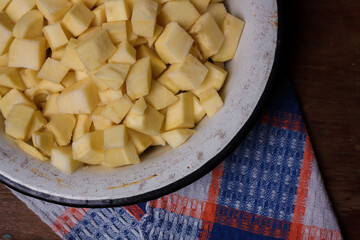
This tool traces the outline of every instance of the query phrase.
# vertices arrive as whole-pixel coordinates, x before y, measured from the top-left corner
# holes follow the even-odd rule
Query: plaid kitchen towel
[[[32,210],[63,239],[175,239],[218,239],[222,240],[241,239],[247,240],[294,239],[335,240],[343,239],[326,193],[296,97],[289,81],[278,88],[270,106],[235,152],[213,171],[194,183],[176,192],[153,201],[126,207],[91,209],[66,207],[37,200],[14,192]]]

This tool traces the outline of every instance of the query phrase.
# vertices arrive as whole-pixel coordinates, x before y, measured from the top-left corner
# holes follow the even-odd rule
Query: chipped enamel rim
[[[168,147],[155,148],[145,153],[140,164],[114,169],[107,169],[100,166],[86,167],[69,176],[63,174],[46,162],[41,162],[25,154],[17,147],[12,139],[4,134],[4,122],[0,122],[0,181],[18,192],[43,200],[64,205],[79,207],[110,207],[128,205],[155,199],[185,187],[211,171],[225,159],[238,145],[244,138],[258,119],[261,110],[269,98],[272,87],[278,77],[282,25],[281,16],[277,15],[278,10],[282,13],[281,1],[227,0],[227,7],[233,15],[238,16],[247,22],[235,57],[227,66],[229,73],[228,79],[220,94],[225,100],[225,106],[211,119],[206,118],[196,127],[197,131],[191,139],[180,148],[173,150]]]

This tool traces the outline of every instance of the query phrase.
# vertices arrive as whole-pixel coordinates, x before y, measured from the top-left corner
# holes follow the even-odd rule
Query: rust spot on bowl
[[[145,181],[153,178],[157,176],[157,174],[155,174],[153,175],[148,177],[144,179],[129,183],[126,183],[119,186],[117,186],[106,188],[106,190],[111,190],[120,188],[124,188],[132,185],[138,184]]]

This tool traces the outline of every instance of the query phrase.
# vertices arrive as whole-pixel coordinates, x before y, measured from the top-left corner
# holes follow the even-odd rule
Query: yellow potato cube
[[[221,98],[218,93],[214,88],[211,88],[207,90],[202,92],[199,97],[200,98],[200,102],[208,116],[210,117],[214,116],[216,112],[220,110],[223,106],[224,104]]]
[[[73,159],[72,147],[70,146],[66,146],[64,147],[54,147],[51,151],[51,164],[57,168],[58,169],[66,174],[71,174],[84,165],[80,162]]]
[[[105,130],[104,131],[104,149],[119,148],[125,147],[126,144],[128,140],[128,137],[126,127],[123,125],[115,125],[117,126],[112,126],[112,127]]]
[[[135,130],[128,129],[129,140],[134,144],[137,151],[138,156],[139,155],[145,151],[148,147],[150,147],[153,142],[152,138],[149,136],[139,132],[133,131]]]
[[[151,88],[149,93],[146,97],[145,95],[145,100],[153,107],[157,110],[163,109],[177,101],[177,97],[170,91],[165,87],[156,81],[152,81],[152,83]]]
[[[0,96],[2,97],[11,90],[11,88],[7,88],[7,87],[0,86]]]
[[[145,45],[140,45],[140,46],[137,50],[137,59],[139,59],[150,56],[150,60],[151,68],[153,78],[157,78],[166,68],[166,67],[165,63],[161,60],[157,53],[152,49],[151,49]]]
[[[100,101],[98,96],[98,92],[97,88],[93,82],[88,79],[83,79],[66,89],[58,96],[57,101],[58,113],[85,114],[90,114],[96,109],[97,105]]]
[[[14,23],[11,20],[5,13],[0,12],[0,54],[3,54],[7,52],[12,41],[13,40],[12,33],[14,27]]]
[[[112,121],[109,119],[103,116],[102,115],[102,111],[104,110],[104,106],[99,106],[92,114],[91,116],[93,124],[94,129],[97,130],[104,130],[110,128],[112,125]]]
[[[90,27],[86,30],[80,35],[79,36],[77,39],[78,40],[82,40],[87,39],[95,35],[98,31],[102,30],[102,26],[96,26],[94,27]]]
[[[22,16],[19,20],[15,25],[13,29],[13,36],[17,38],[31,38],[38,37],[42,35],[43,19],[43,15],[37,10],[31,10]]]
[[[48,132],[34,132],[32,135],[32,142],[34,147],[41,151],[44,155],[49,156],[51,155],[51,151],[54,145],[54,139],[52,133]]]
[[[190,92],[186,92],[177,95],[178,99],[174,104],[170,105],[167,109],[165,127],[165,131],[169,131],[178,128],[190,128],[194,127],[194,113],[193,94]]]
[[[7,67],[8,65],[8,53],[6,53],[0,56],[0,68]]]
[[[63,29],[62,28],[60,23],[59,22],[57,23],[51,24],[44,27],[43,30],[45,36],[52,50],[54,50],[59,49],[59,48],[64,46],[68,43],[68,39]]]
[[[205,13],[207,9],[210,2],[210,0],[190,0],[192,3],[201,14]]]
[[[155,43],[155,48],[157,52],[161,58],[166,64],[170,63],[171,64],[181,62],[185,58],[189,51],[194,41],[188,33],[175,22],[171,22],[166,26],[164,30],[158,38]]]
[[[7,7],[11,0],[1,0],[0,3],[0,11],[2,11]]]
[[[91,25],[96,26],[101,26],[103,22],[104,24],[106,21],[105,5],[101,5],[97,7],[92,11],[94,15],[94,17],[91,23]]]
[[[104,152],[104,158],[105,166],[111,168],[127,165],[140,163],[140,159],[137,153],[136,149],[134,145],[131,141],[128,141],[124,148],[120,148],[106,149]]]
[[[173,83],[174,83],[182,90],[191,90],[199,88],[205,79],[208,72],[208,69],[196,58],[192,54],[188,54],[185,59],[181,62],[176,64],[171,65],[170,70],[169,77]]]
[[[47,58],[45,62],[39,72],[37,76],[38,78],[43,79],[57,83],[60,83],[65,76],[68,72],[70,68],[66,66],[59,61],[56,60],[51,58]]]
[[[164,116],[160,113],[150,106],[147,106],[147,107],[143,114],[140,114],[135,111],[131,110],[126,117],[124,121],[124,125],[129,128],[145,134],[148,135],[155,136],[160,134],[160,130],[164,119]]]
[[[55,22],[61,20],[71,7],[71,3],[66,0],[36,0],[36,4],[39,10],[49,22]]]
[[[215,61],[220,61],[224,62],[233,59],[235,55],[238,45],[245,23],[245,22],[227,13],[223,22],[222,27],[221,29],[225,37],[225,40],[218,53],[211,58]]]
[[[103,131],[97,131],[93,132],[87,133],[81,137],[74,141],[72,145],[73,155],[74,160],[77,160],[84,163],[89,164],[99,164],[103,162],[104,160],[104,154],[103,150],[104,140],[104,135]]]
[[[194,118],[195,124],[196,124],[201,121],[201,119],[206,115],[206,111],[205,113],[204,109],[201,104],[199,99],[194,95],[193,94],[194,112]]]
[[[213,64],[219,67],[220,67],[220,68],[225,70],[225,63],[224,62],[220,62],[214,61]]]
[[[131,12],[127,5],[127,1],[123,0],[109,0],[104,2],[105,9],[107,22],[112,22],[128,20],[130,18]]]
[[[170,1],[162,5],[159,16],[158,15],[159,23],[163,26],[165,26],[171,22],[177,22],[180,26],[186,30],[188,30],[200,16],[200,14],[194,6],[189,0],[184,0],[182,1]]]
[[[102,28],[106,30],[108,33],[111,40],[114,44],[118,44],[124,41],[127,41],[127,35],[126,22],[124,21],[120,21],[122,22],[116,22],[104,23],[102,24]]]
[[[64,54],[66,47],[66,46],[59,48],[56,50],[52,50],[51,53],[50,57],[59,61],[61,61],[62,57]]]
[[[83,2],[79,2],[73,6],[66,14],[62,20],[62,24],[75,36],[78,36],[86,30],[90,25],[94,17],[94,15],[89,9]]]
[[[109,58],[116,52],[116,48],[113,43],[112,43],[106,30],[99,31],[93,36],[81,42],[75,49],[79,57],[88,70],[92,71],[100,66]]]
[[[45,60],[46,54],[46,42],[45,38],[33,39],[21,39],[15,38],[10,46],[9,51],[9,60],[8,67],[17,67],[28,68],[34,70],[39,70],[43,64]]]
[[[107,105],[102,112],[102,116],[103,116],[109,119],[113,122],[117,124],[119,124],[131,109],[133,105],[132,101],[126,96],[120,98],[115,100]]]
[[[133,31],[133,30],[132,26],[131,21],[126,21],[127,35],[129,43],[133,45],[133,47],[135,42],[138,38],[138,37]]]
[[[206,58],[212,56],[218,52],[224,41],[224,36],[214,19],[210,13],[206,13],[200,17],[194,24],[190,29],[189,32],[194,39],[195,39],[199,46],[204,57]]]
[[[95,5],[97,1],[98,0],[72,0],[70,1],[74,4],[81,2],[82,2],[90,9],[92,9]]]
[[[114,90],[118,90],[123,84],[129,71],[130,67],[131,66],[126,64],[112,63],[108,63],[99,68],[99,69],[95,74],[95,76],[102,80],[108,87]]]
[[[144,97],[142,97],[138,99],[135,103],[132,109],[132,111],[134,111],[139,114],[144,114],[145,111],[147,107],[147,105],[144,99]]]
[[[161,135],[171,147],[176,148],[180,146],[186,142],[195,132],[195,130],[193,129],[174,129],[174,130],[163,133]]]
[[[213,17],[215,21],[221,29],[221,27],[226,15],[227,11],[223,3],[210,3],[207,9],[207,13],[208,11]]]
[[[47,94],[52,93],[56,93],[64,90],[64,88],[60,83],[56,83],[51,81],[45,80],[41,80],[35,88],[36,88],[36,94],[45,93]]]
[[[37,76],[37,72],[30,69],[23,69],[19,71],[19,73],[24,84],[26,88],[31,88],[36,87],[36,86],[40,81],[39,77],[38,79]]]
[[[170,79],[169,75],[172,71],[176,70],[174,69],[167,68],[165,71],[157,80],[160,83],[168,89],[173,93],[175,94],[179,92],[180,90],[180,88]]]
[[[118,45],[118,48],[115,53],[109,60],[109,62],[115,63],[130,64],[130,65],[136,62],[136,50],[129,42],[125,41],[124,41]]]
[[[42,161],[45,161],[49,159],[37,150],[37,149],[30,145],[19,139],[16,139],[15,142],[22,150],[31,156]]]
[[[30,139],[31,139],[33,133],[38,131],[42,129],[47,124],[47,120],[44,117],[40,111],[35,111],[33,115],[27,136],[25,138],[26,141]]]
[[[9,17],[12,21],[16,23],[21,17],[29,11],[36,7],[35,6],[37,5],[35,4],[35,0],[12,0],[7,7],[5,11],[5,12]]]
[[[192,91],[195,95],[199,96],[202,92],[207,90],[211,88],[215,88],[218,92],[221,89],[224,83],[227,76],[227,71],[209,62],[207,62],[203,65],[208,69],[208,73],[204,81],[199,88],[196,89]]]
[[[154,35],[151,37],[146,37],[145,39],[147,40],[148,44],[148,45],[150,48],[153,47],[154,44],[157,39],[164,29],[162,26],[156,24],[155,26]]]
[[[161,135],[157,135],[159,136],[149,136],[152,138],[153,142],[151,145],[152,146],[165,146],[166,144],[166,142]]]
[[[27,136],[31,123],[32,118],[35,111],[32,107],[20,104],[15,104],[17,105],[14,105],[5,121],[5,131],[8,135],[17,139],[25,139]]]
[[[80,59],[76,51],[75,52],[75,48],[79,46],[80,42],[79,40],[71,38],[66,46],[64,53],[61,59],[61,63],[62,63],[70,68],[79,71],[83,71],[87,69]]]
[[[26,97],[23,92],[20,91],[16,89],[11,89],[0,101],[0,108],[4,118],[7,118],[12,109],[16,104],[20,104],[28,106],[34,108],[32,109],[36,109],[36,108],[35,104]]]
[[[70,87],[72,85],[77,82],[76,76],[74,75],[76,75],[74,71],[69,71],[65,76],[61,82],[62,85],[66,88]]]
[[[74,115],[70,114],[57,113],[46,126],[47,130],[48,130],[53,133],[56,143],[60,146],[64,146],[69,144],[71,139],[73,130],[75,126],[76,122]]]
[[[76,81],[78,81],[82,80],[86,78],[88,78],[88,76],[87,72],[77,71],[75,71],[75,77]]]
[[[74,141],[90,131],[90,128],[92,123],[92,119],[90,115],[84,114],[80,114],[76,115],[76,124],[73,133],[72,140]]]
[[[145,96],[149,93],[151,81],[151,70],[150,57],[146,57],[139,60],[131,66],[126,81],[126,90],[129,97],[133,100],[137,99],[143,96]]]
[[[11,88],[15,88],[21,90],[25,90],[25,87],[23,82],[22,81],[17,68],[1,68],[0,71],[0,86],[8,87]]]
[[[109,88],[102,80],[98,78],[95,74],[88,71],[86,72],[90,79],[96,86],[100,91],[103,91],[109,89]]]
[[[44,107],[42,112],[45,117],[50,118],[54,116],[54,115],[58,113],[57,109],[57,105],[56,100],[59,95],[59,93],[51,93],[47,98],[47,100]]]
[[[150,0],[139,0],[135,1],[132,13],[131,22],[133,31],[136,35],[146,37],[153,37],[154,33],[157,13],[158,7],[158,3],[154,1]]]
[[[119,98],[123,97],[123,93],[121,89],[117,90],[109,89],[105,89],[107,90],[99,91],[99,97],[102,105],[106,105],[110,103]]]

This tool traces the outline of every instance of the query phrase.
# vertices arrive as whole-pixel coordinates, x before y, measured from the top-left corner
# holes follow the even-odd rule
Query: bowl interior
[[[196,128],[197,132],[193,136],[186,144],[179,148],[174,150],[169,147],[161,147],[153,148],[142,155],[142,164],[113,169],[107,169],[101,166],[86,167],[68,176],[58,171],[48,162],[41,162],[23,153],[14,143],[12,139],[4,134],[4,123],[0,120],[0,178],[11,186],[20,186],[23,191],[40,197],[44,194],[51,195],[51,200],[66,203],[76,203],[76,201],[86,201],[110,199],[123,199],[158,190],[189,175],[202,167],[225,147],[234,137],[246,122],[255,108],[264,90],[271,71],[274,59],[277,37],[277,5],[275,0],[254,1],[250,0],[227,0],[226,5],[231,14],[245,20],[246,24],[235,58],[226,65],[229,73],[227,81],[220,93],[226,105],[212,118],[204,118]]]

